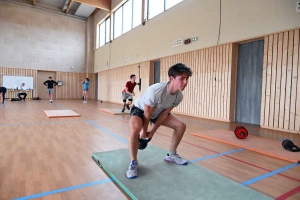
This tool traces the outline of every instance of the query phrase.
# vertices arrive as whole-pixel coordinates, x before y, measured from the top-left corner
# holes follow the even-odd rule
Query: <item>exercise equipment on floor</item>
[[[300,152],[300,148],[298,146],[294,145],[294,144],[291,140],[287,139],[285,139],[284,141],[283,139],[282,145],[284,148],[284,149],[294,152]]]
[[[234,132],[235,134],[238,139],[243,139],[247,138],[248,134],[248,132],[246,128],[242,126],[239,126],[235,128]]]

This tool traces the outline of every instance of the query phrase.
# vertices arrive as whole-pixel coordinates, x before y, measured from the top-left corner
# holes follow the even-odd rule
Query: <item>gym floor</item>
[[[127,148],[122,139],[127,140],[129,130],[128,125],[129,115],[113,115],[100,111],[101,108],[116,108],[121,106],[116,104],[100,103],[89,101],[86,105],[78,100],[56,100],[52,104],[45,100],[35,101],[15,102],[5,101],[5,104],[0,106],[0,199],[53,199],[57,200],[76,199],[92,200],[99,199],[129,199],[108,177],[91,158],[93,152],[101,152]],[[234,123],[221,122],[184,116],[179,116],[187,125],[187,129],[182,141],[179,146],[178,152],[183,158],[190,160],[201,158],[196,164],[253,189],[275,199],[283,199],[296,200],[300,199],[300,164],[295,164],[246,150],[224,155],[221,153],[239,149],[236,147],[194,136],[189,133],[218,129],[225,129],[232,130],[239,125],[244,125],[250,133],[279,140],[290,137],[298,146],[300,142],[300,135],[262,129],[256,126]],[[150,143],[164,149],[168,149],[172,134],[171,128],[160,127]],[[61,109],[72,110],[82,115],[78,117],[49,118],[44,114],[44,110],[59,110]],[[119,170],[125,171],[127,166]],[[221,154],[215,157],[209,155]]]

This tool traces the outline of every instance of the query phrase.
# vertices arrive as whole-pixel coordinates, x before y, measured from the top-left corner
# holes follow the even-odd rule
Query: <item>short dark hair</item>
[[[52,77],[49,77],[49,79],[52,79]]]
[[[130,76],[130,79],[135,76],[137,75],[133,74]]]
[[[89,81],[89,78],[86,78],[87,81]]]
[[[175,78],[175,77],[184,73],[185,73],[189,76],[192,76],[193,72],[192,72],[191,68],[187,67],[186,65],[181,63],[178,63],[170,67],[168,71],[168,75],[169,77],[171,76]]]

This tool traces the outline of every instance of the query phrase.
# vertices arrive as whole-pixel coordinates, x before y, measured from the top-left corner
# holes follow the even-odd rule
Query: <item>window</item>
[[[134,28],[141,24],[142,10],[142,0],[133,0],[133,24],[132,28]]]
[[[123,34],[129,31],[130,29],[131,31],[132,25],[132,0],[128,0],[123,6],[123,30],[122,32]]]
[[[107,18],[106,20],[102,22],[99,26],[99,31],[98,29],[99,36],[98,45],[96,46],[100,47],[104,45],[108,42],[109,42],[110,38],[109,39],[110,29],[110,18]]]
[[[181,2],[184,0],[165,0],[165,10],[166,10]]]
[[[115,38],[119,37],[122,33],[122,16],[123,10],[121,6],[114,14],[114,38]]]
[[[121,6],[114,14],[114,38],[116,38],[132,29],[141,24],[142,6],[142,0],[129,0]]]
[[[164,12],[165,8],[164,10],[164,5],[165,1],[163,0],[148,0],[148,19],[150,19],[154,17],[163,12]]]
[[[148,19],[150,19],[154,17],[168,9],[179,3],[183,1],[184,0],[148,0]]]

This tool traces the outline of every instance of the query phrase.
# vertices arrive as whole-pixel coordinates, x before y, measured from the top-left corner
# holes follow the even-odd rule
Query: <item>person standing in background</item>
[[[89,78],[86,78],[85,80],[81,82],[83,85],[83,101],[84,99],[83,103],[87,103],[88,95],[89,80]]]
[[[4,104],[5,96],[5,94],[7,90],[5,87],[0,87],[0,101],[3,105]]]
[[[49,76],[49,79],[43,83],[43,84],[47,86],[49,96],[50,100],[49,102],[52,103],[52,99],[54,90],[54,86],[58,85],[57,84],[57,82],[53,81],[51,76],[50,78]]]

